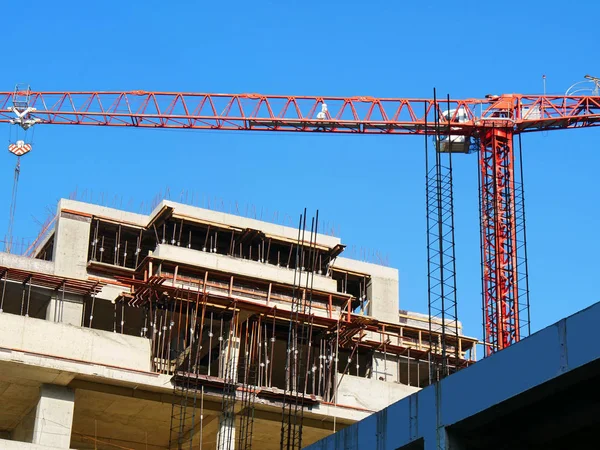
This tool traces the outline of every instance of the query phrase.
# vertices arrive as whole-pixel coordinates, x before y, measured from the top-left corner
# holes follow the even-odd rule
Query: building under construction
[[[164,200],[148,216],[71,200],[60,200],[55,219],[28,256],[0,253],[1,296],[0,333],[0,448],[6,449],[164,449],[168,448],[243,449],[300,448],[321,439],[426,386],[439,377],[440,366],[452,372],[475,360],[475,339],[462,336],[459,323],[447,323],[444,329],[425,315],[399,310],[398,270],[342,257],[345,248],[339,238],[317,233],[319,218],[301,215],[297,229]],[[442,338],[446,343],[443,356],[439,350]]]

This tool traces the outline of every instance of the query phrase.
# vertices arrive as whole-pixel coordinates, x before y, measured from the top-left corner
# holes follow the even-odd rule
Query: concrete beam
[[[43,260],[1,252],[0,252],[0,266],[21,270],[46,274],[50,275],[54,275],[54,262]]]
[[[294,270],[254,261],[213,253],[169,245],[159,244],[153,253],[154,257],[181,264],[185,264],[197,267],[205,268],[227,273],[232,273],[237,275],[285,284],[294,286]],[[322,275],[315,274],[313,282],[313,288],[320,291],[337,293],[337,281]],[[307,272],[302,272],[302,285],[306,279]]]
[[[150,371],[150,343],[148,339],[93,329],[76,327],[67,324],[55,323],[49,321],[3,313],[0,317],[0,347],[9,350],[49,355],[90,363],[142,371]]]
[[[145,226],[149,220],[149,216],[147,215],[129,212],[99,205],[68,199],[60,199],[58,206],[58,211],[67,210],[80,212],[91,215],[112,219],[119,222],[124,222],[139,226]]]
[[[153,391],[148,389],[150,386],[145,387],[138,385],[134,387],[118,386],[97,382],[78,379],[74,379],[68,386],[74,389],[87,390],[121,396],[153,401],[161,403],[172,404],[173,400],[172,387],[169,383],[162,392]],[[206,413],[220,413],[222,408],[222,401],[220,395],[212,395],[205,392],[203,408]],[[192,406],[193,398],[188,401],[188,407]],[[170,376],[164,377],[168,380]],[[199,408],[197,403],[197,409]]]

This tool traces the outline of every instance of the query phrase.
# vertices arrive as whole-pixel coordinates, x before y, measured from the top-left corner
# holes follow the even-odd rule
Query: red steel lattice
[[[520,340],[519,301],[517,251],[518,251],[515,200],[515,180],[513,142],[513,131],[509,128],[482,129],[480,134],[481,208],[482,257],[484,324],[484,338],[487,355],[504,348]]]
[[[425,134],[425,115],[432,116],[437,108],[442,124],[448,122],[443,113],[449,107],[454,111],[450,118],[453,123],[453,133],[470,135],[480,126],[486,127],[497,118],[510,121],[518,132],[593,126],[600,125],[600,97],[580,96],[576,97],[514,94],[488,98],[447,101],[424,99],[356,97],[324,97],[247,94],[218,94],[132,91],[128,92],[30,92],[29,105],[36,109],[30,116],[39,119],[40,124],[88,125],[133,127],[276,131],[314,131],[344,133],[383,134]],[[0,122],[9,122],[16,116],[11,109],[15,92],[0,92]],[[323,112],[323,104],[328,105],[321,119],[317,117]],[[429,133],[435,133],[430,123]]]

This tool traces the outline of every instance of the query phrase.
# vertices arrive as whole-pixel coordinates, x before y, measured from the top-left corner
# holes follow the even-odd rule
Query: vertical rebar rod
[[[518,135],[518,140],[520,180],[520,192],[522,213],[521,211],[523,250],[524,265],[525,297],[527,322],[526,335],[531,333],[530,302],[530,294],[528,276],[528,264],[527,243],[526,222],[525,205],[524,176],[521,134]]]
[[[60,304],[59,321],[61,323],[63,323],[64,312],[65,296],[65,281],[63,281],[61,287],[61,300]]]
[[[10,208],[9,215],[9,220],[7,236],[7,241],[5,245],[5,249],[7,253],[11,253],[12,247],[14,221],[16,209],[18,185],[20,172],[20,156],[17,156],[17,161],[15,166]]]
[[[452,280],[453,289],[451,301],[452,300],[454,329],[455,346],[455,364],[458,368],[459,356],[458,340],[459,336],[458,325],[457,290],[456,250],[455,247],[455,225],[454,212],[453,189],[453,178],[452,153],[451,151],[448,155],[449,163],[448,181],[449,185],[449,201],[451,236],[451,242]],[[448,134],[449,140],[451,135],[450,116],[448,119]],[[450,111],[450,94],[447,98],[448,111]],[[465,146],[466,144],[466,137],[465,139]],[[443,325],[445,328],[445,323]]]
[[[2,296],[0,302],[0,313],[3,312],[4,302],[5,296],[6,286],[8,275],[8,271],[6,268],[3,272],[3,281]]]
[[[121,328],[121,334],[124,334],[125,315],[125,305],[123,301],[121,304],[121,320],[120,324]]]
[[[30,302],[31,296],[31,276],[29,276],[27,280],[28,287],[27,291],[27,304],[25,317],[29,317]]]
[[[25,295],[25,283],[23,283],[22,290],[22,297],[21,302],[20,315],[22,316],[24,311]]]

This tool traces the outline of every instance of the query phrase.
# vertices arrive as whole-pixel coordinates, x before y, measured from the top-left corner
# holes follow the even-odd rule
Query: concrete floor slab
[[[132,401],[128,399],[125,401],[116,401],[112,403],[109,407],[104,410],[105,413],[110,414],[114,414],[135,416],[139,416],[148,406],[146,402],[136,401]]]

